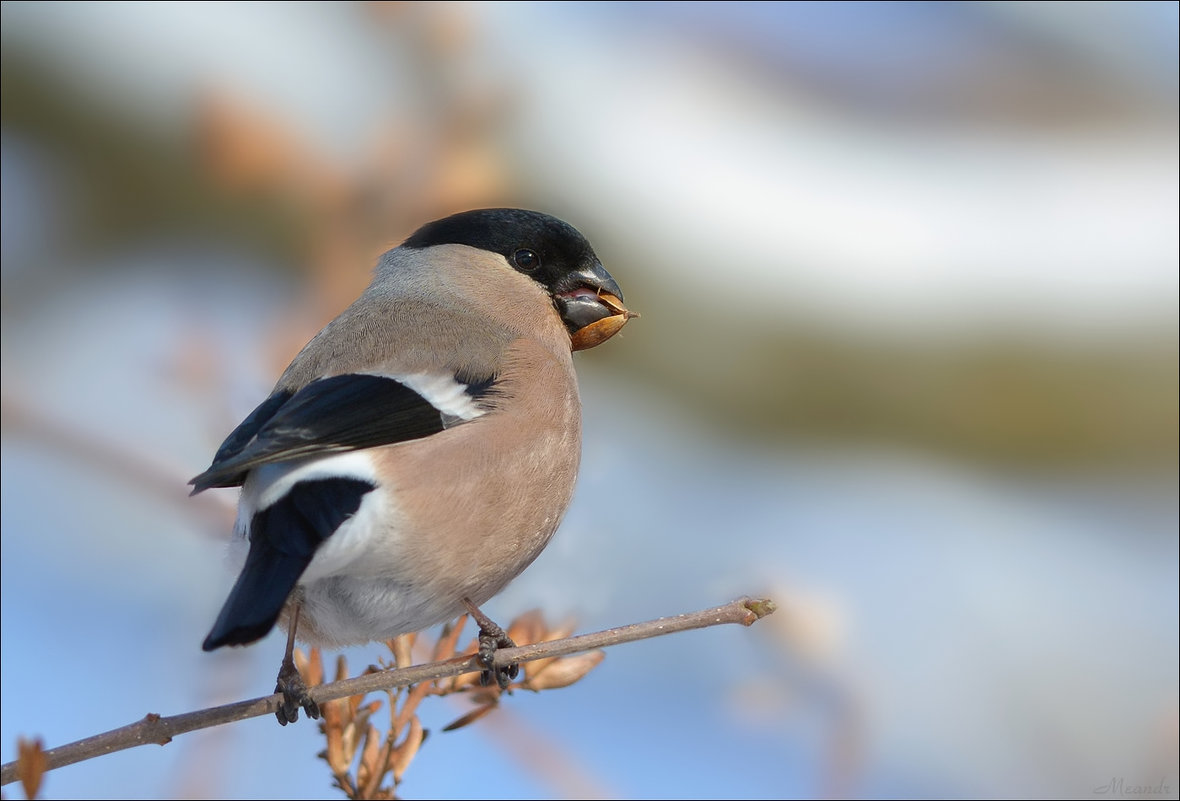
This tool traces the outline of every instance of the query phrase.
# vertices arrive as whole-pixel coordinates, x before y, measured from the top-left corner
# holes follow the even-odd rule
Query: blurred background
[[[234,577],[221,564],[235,493],[220,490],[189,500],[185,487],[303,343],[362,290],[377,256],[429,220],[475,206],[511,205],[546,210],[582,230],[642,316],[606,346],[578,355],[587,439],[578,493],[561,531],[541,558],[486,610],[502,622],[538,605],[552,622],[576,616],[581,632],[712,606],[748,593],[774,597],[780,612],[749,630],[708,629],[615,648],[589,677],[569,689],[513,698],[482,722],[452,734],[436,730],[466,710],[441,700],[423,705],[430,737],[400,786],[403,797],[1040,797],[1178,793],[1177,3],[1073,3],[179,4],[5,2],[2,7],[2,281],[3,445],[0,757],[14,759],[19,734],[57,746],[156,713],[173,714],[271,692],[282,635],[246,649],[205,654],[198,648]],[[46,798],[315,798],[333,794],[316,727],[260,719],[78,764],[47,775]],[[377,645],[347,652],[355,670],[382,656]]]

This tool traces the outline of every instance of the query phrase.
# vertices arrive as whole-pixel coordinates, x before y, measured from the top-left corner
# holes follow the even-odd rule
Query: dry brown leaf
[[[327,746],[325,754],[325,758],[334,773],[347,772],[352,757],[346,754],[345,731],[343,716],[346,705],[338,701],[331,701],[320,705],[322,718],[320,726],[325,736]]]
[[[449,688],[443,690],[443,694],[455,692],[462,692],[471,687],[478,687],[480,674],[473,672],[460,674],[452,678],[449,683]],[[478,640],[472,640],[467,647],[455,654],[456,657],[460,657],[465,656],[469,657],[477,654],[479,649]]]
[[[541,611],[537,609],[532,609],[518,616],[510,625],[507,632],[508,636],[518,645],[524,645],[536,643],[545,635],[546,627]]]
[[[35,799],[41,787],[43,777],[47,769],[47,762],[42,742],[39,738],[29,739],[20,736],[18,743],[17,774],[27,799]]]
[[[381,708],[381,702],[374,701],[357,710],[344,728],[343,735],[343,752],[349,765],[354,758],[362,737],[370,728],[369,721],[372,715]]]
[[[468,725],[480,719],[496,708],[497,703],[489,703],[476,708],[457,719],[443,728],[442,731],[453,731]]]
[[[566,687],[580,680],[591,670],[601,663],[605,657],[605,652],[601,650],[564,657],[556,660],[547,666],[543,673],[529,679],[525,686],[529,689],[537,691]]]
[[[443,629],[435,646],[433,654],[433,661],[442,661],[456,655],[457,642],[466,624],[468,616],[464,614],[455,621],[447,624]]]
[[[362,798],[372,798],[378,789],[385,770],[381,744],[383,738],[375,726],[369,726],[366,732],[362,756],[357,771],[357,784],[358,792]]]
[[[417,709],[421,702],[427,695],[432,693],[434,683],[422,683],[411,686],[406,694],[401,706],[397,711],[396,715],[391,715],[393,721],[391,734],[396,737],[400,735],[401,731],[411,722],[416,719]],[[391,705],[395,701],[391,695]]]
[[[524,674],[524,684],[532,686],[538,676],[539,676],[552,664],[559,658],[555,657],[550,657],[530,661],[522,664],[520,666]]]
[[[406,736],[394,751],[392,759],[392,770],[395,783],[400,783],[405,772],[416,755],[425,739],[425,732],[419,719],[415,716],[410,722],[409,729]]]
[[[525,675],[524,684],[531,686],[535,683],[535,678],[540,675],[551,665],[559,659],[558,656],[529,661],[521,665]],[[576,627],[576,621],[568,619],[557,627],[543,631],[538,638],[524,644],[530,644],[538,642],[548,642],[563,639],[572,634]]]
[[[577,622],[572,618],[567,618],[560,624],[555,627],[549,629],[540,642],[549,642],[567,638],[573,634],[577,626]]]
[[[354,759],[362,737],[366,729],[358,728],[355,721],[349,721],[343,728],[341,734],[341,750],[343,758],[342,764],[345,771],[351,765]]]
[[[398,637],[390,642],[390,647],[395,659],[395,664],[397,668],[403,668],[411,666],[413,663],[412,651],[413,645],[416,639],[416,634],[406,634]]]

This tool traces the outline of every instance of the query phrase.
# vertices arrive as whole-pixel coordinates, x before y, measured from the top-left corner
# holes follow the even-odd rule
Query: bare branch
[[[114,752],[148,744],[166,745],[175,736],[192,731],[274,713],[283,699],[280,693],[268,696],[169,717],[151,713],[135,723],[66,745],[44,751],[45,769],[51,770]],[[561,656],[687,630],[734,623],[748,626],[775,610],[775,604],[767,599],[742,598],[719,607],[605,630],[600,632],[496,651],[494,662],[499,666]],[[483,666],[472,656],[370,674],[313,687],[309,692],[317,703],[396,688],[482,670]],[[18,779],[18,761],[3,764],[0,770],[0,786]]]

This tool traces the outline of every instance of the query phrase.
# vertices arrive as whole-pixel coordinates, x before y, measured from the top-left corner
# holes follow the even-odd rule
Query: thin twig
[[[165,746],[175,736],[192,731],[274,713],[282,701],[281,693],[169,717],[151,713],[135,723],[72,743],[45,751],[47,771],[114,752],[152,743]],[[743,598],[719,607],[548,642],[495,651],[495,667],[570,654],[692,629],[734,623],[748,626],[774,611],[775,605],[771,600]],[[317,703],[396,688],[486,669],[475,657],[460,657],[424,665],[374,673],[310,688],[310,694]],[[0,786],[17,780],[17,764],[15,760],[0,767]]]

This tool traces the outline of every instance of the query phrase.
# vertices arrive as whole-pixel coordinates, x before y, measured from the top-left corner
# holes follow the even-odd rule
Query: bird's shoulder
[[[276,384],[275,391],[297,391],[311,382],[335,375],[361,373],[395,376],[421,374],[457,374],[480,376],[499,373],[506,350],[519,334],[500,321],[440,302],[414,298],[383,298],[379,296],[352,305],[326,326],[297,354]]]

